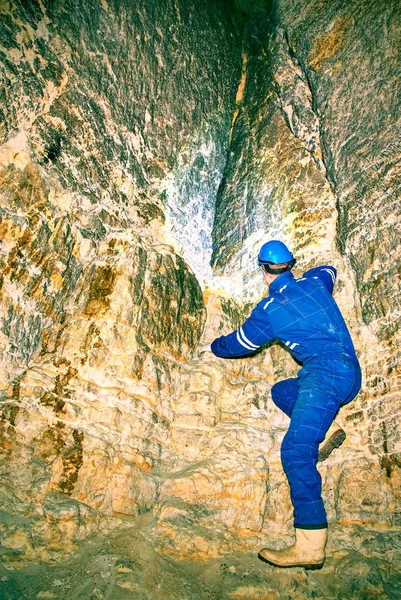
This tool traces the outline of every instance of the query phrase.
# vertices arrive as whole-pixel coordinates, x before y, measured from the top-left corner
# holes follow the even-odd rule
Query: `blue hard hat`
[[[275,240],[271,240],[263,245],[260,249],[258,257],[259,264],[262,265],[268,263],[279,264],[283,263],[287,263],[295,259],[292,254],[288,249],[285,244],[280,241]]]

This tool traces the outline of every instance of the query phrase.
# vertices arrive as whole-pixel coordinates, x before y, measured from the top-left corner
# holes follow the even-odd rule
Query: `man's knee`
[[[295,400],[297,396],[298,391],[297,378],[290,378],[292,379],[283,380],[278,382],[272,386],[271,391],[272,398],[274,403],[279,407],[284,404],[288,404]]]
[[[285,380],[281,381],[272,386],[271,391],[272,400],[276,406],[290,417],[297,398],[298,392],[298,382],[296,378],[292,378]]]

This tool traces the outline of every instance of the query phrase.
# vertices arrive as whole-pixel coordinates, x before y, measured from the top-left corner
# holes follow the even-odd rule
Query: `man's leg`
[[[324,438],[337,412],[336,399],[328,406],[327,389],[313,381],[309,383],[308,388],[305,381],[299,382],[298,378],[291,378],[274,384],[271,391],[273,401],[291,420],[290,426],[282,444],[281,451],[282,464],[289,482],[291,497],[294,508],[295,527],[303,524],[313,528],[327,527],[326,515],[321,495],[321,478],[315,466],[317,461],[319,444]],[[310,391],[309,386],[314,383],[314,389]]]
[[[259,557],[277,566],[301,566],[317,568],[323,564],[325,557],[325,547],[327,539],[327,524],[326,515],[321,495],[321,478],[316,468],[319,444],[324,438],[340,406],[352,398],[357,391],[358,381],[353,372],[348,372],[347,365],[340,365],[341,369],[326,368],[320,365],[311,371],[305,368],[299,373],[298,384],[298,398],[292,409],[290,426],[282,444],[282,461],[290,486],[291,498],[293,502],[296,538],[295,544],[281,551],[264,548],[259,553]]]
[[[337,394],[323,381],[313,373],[309,374],[304,371],[298,383],[298,398],[292,409],[290,426],[284,438],[281,449],[282,464],[289,482],[291,498],[294,508],[294,523],[296,535],[295,544],[281,551],[264,548],[259,553],[259,557],[277,566],[303,566],[311,568],[318,568],[323,564],[325,557],[325,547],[327,539],[327,518],[321,494],[321,478],[316,468],[319,444],[323,439],[338,409]]]
[[[289,480],[291,496],[294,507],[294,526],[306,529],[322,527],[326,527],[326,515],[321,495],[321,478],[316,468],[319,444],[322,442],[340,407],[349,396],[354,386],[354,380],[342,365],[336,370],[329,364],[316,366],[312,369],[304,368],[299,372],[298,395],[297,401],[292,411],[290,426],[282,443],[281,452],[283,467]]]
[[[271,388],[272,399],[275,405],[279,408],[290,418],[298,396],[298,378],[291,378],[277,383]],[[325,438],[319,448],[318,462],[326,460],[333,450],[341,445],[345,439],[346,435],[343,429],[334,421],[329,429]]]
[[[281,451],[282,464],[288,479],[290,487],[291,498],[294,508],[294,526],[305,529],[317,529],[327,527],[326,513],[321,495],[321,477],[316,468],[319,444],[324,438],[337,412],[337,406],[327,406],[327,390],[300,390],[297,403],[293,410],[289,429],[283,440]]]
[[[354,362],[339,366],[336,373],[335,378],[336,387],[338,391],[338,396],[343,399],[339,406],[347,404],[352,401],[358,392],[361,386],[361,372],[358,362]],[[327,432],[325,437],[319,447],[318,460],[320,462],[326,460],[334,449],[338,448],[344,441],[347,435],[338,422],[333,421]]]

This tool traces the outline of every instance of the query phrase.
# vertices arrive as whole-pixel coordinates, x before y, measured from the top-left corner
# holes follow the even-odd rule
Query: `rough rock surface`
[[[401,598],[401,492],[399,284],[400,108],[399,98],[401,10],[398,2],[296,0],[219,2],[98,0],[61,2],[0,0],[1,105],[0,110],[0,350],[1,451],[0,520],[1,555],[0,596],[8,600],[42,598],[241,599],[248,600]],[[342,415],[348,439],[320,468],[330,527],[327,563],[320,572],[275,569],[256,560],[257,549],[271,539],[278,547],[291,541],[291,505],[278,451],[288,421],[271,403],[269,389],[274,382],[295,373],[298,365],[276,344],[251,359],[228,361],[196,354],[197,344],[235,328],[265,291],[254,260],[260,242],[276,236],[289,243],[297,256],[299,272],[320,262],[332,262],[340,272],[335,294],[353,334],[363,368],[363,390]]]

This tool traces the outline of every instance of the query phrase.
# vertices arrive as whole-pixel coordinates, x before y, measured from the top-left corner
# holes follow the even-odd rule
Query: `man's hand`
[[[211,343],[204,345],[199,347],[198,349],[198,353],[209,352],[211,352]]]

